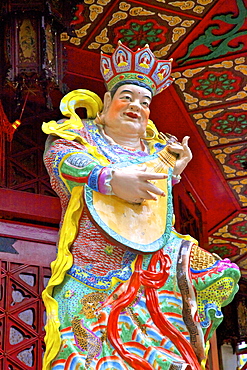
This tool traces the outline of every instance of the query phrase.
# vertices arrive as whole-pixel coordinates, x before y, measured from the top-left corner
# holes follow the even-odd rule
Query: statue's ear
[[[97,116],[95,119],[96,124],[103,125],[104,125],[105,121],[105,114],[106,114],[108,110],[112,100],[110,92],[106,92],[104,96],[104,101],[103,110],[99,113],[98,111]]]
[[[103,109],[102,114],[105,114],[108,110],[112,100],[110,92],[106,92],[104,96],[104,105]]]

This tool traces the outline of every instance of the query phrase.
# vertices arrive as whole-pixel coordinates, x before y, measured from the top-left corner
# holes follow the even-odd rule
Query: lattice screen
[[[3,261],[1,261],[1,279],[0,302],[0,370],[37,370],[42,368],[42,356],[44,348],[43,338],[44,334],[45,310],[41,298],[41,294],[50,276],[50,269],[46,267],[35,266]]]
[[[5,155],[6,159],[5,168],[2,179],[0,179],[0,186],[5,188],[39,194],[54,196],[55,194],[51,188],[48,174],[43,163],[43,155],[45,143],[47,136],[41,132],[41,126],[42,120],[35,124],[32,122],[23,122],[14,136],[12,144],[6,143],[6,151]]]

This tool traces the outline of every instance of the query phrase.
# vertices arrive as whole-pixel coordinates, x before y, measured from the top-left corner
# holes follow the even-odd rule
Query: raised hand
[[[185,168],[192,158],[192,153],[188,145],[189,136],[185,136],[183,139],[181,144],[177,142],[175,142],[167,146],[167,147],[170,151],[175,153],[179,155],[178,156],[175,167],[174,168],[173,174],[176,176],[181,174]]]

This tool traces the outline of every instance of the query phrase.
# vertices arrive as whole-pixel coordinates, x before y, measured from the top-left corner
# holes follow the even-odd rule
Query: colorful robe
[[[132,162],[139,158],[161,150],[165,144],[155,139],[145,143],[147,152],[129,150],[107,140],[100,132],[93,121],[86,120],[82,129],[73,131],[79,139],[72,141],[57,137],[49,139],[48,148],[45,154],[45,163],[51,179],[52,186],[61,199],[62,215],[60,238],[58,253],[61,264],[53,264],[53,276],[49,292],[52,297],[47,301],[48,319],[46,344],[47,348],[44,369],[61,370],[114,370],[140,369],[155,370],[199,370],[206,358],[206,344],[223,318],[221,308],[232,300],[237,290],[237,282],[240,276],[238,267],[227,260],[221,260],[200,248],[192,237],[180,235],[172,227],[167,242],[162,249],[152,254],[137,254],[115,243],[100,231],[90,219],[84,205],[79,205],[83,198],[83,186],[97,181],[97,170],[112,163]]]

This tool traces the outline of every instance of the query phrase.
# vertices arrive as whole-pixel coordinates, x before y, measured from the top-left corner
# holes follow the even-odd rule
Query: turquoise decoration
[[[78,266],[73,265],[69,271],[67,273],[68,275],[81,282],[87,286],[93,288],[93,289],[104,290],[111,288],[112,282],[111,284],[112,278],[116,278],[121,281],[127,281],[130,277],[132,273],[131,267],[131,263],[135,260],[136,256],[136,255],[132,254],[130,261],[129,259],[129,264],[127,264],[124,268],[117,270],[111,271],[105,276],[104,277],[100,276],[96,276],[88,271]]]

